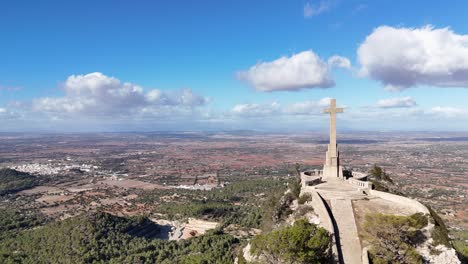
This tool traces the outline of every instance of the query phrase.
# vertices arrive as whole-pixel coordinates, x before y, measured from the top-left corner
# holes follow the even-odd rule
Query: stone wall
[[[320,220],[322,226],[331,234],[332,240],[332,252],[334,260],[333,264],[334,263],[337,263],[338,254],[338,249],[336,244],[335,235],[335,231],[333,223],[330,215],[326,207],[325,202],[319,193],[318,193],[314,190],[310,192],[312,196],[312,201],[306,203],[310,205],[314,208],[314,211],[318,216]]]
[[[324,228],[328,231],[333,234],[335,233],[332,221],[322,198],[316,191],[312,191],[311,193],[312,197],[312,201],[307,203],[309,204],[314,208],[314,212],[318,215],[321,223]]]
[[[408,207],[410,207],[414,210],[425,214],[430,214],[429,210],[422,204],[419,202],[415,200],[401,196],[392,194],[390,193],[373,190],[369,190],[370,194],[377,197],[397,203],[402,204]]]

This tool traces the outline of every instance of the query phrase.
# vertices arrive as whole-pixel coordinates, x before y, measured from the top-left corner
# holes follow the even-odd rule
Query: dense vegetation
[[[171,241],[154,239],[160,227],[144,217],[123,218],[100,212],[88,213],[61,221],[45,224],[44,218],[32,212],[9,210],[0,210],[0,263],[233,263],[235,256],[238,256],[245,237],[238,238],[223,232],[224,227],[234,224],[239,227],[252,228],[261,228],[265,234],[254,238],[256,249],[261,250],[262,241],[274,244],[276,239],[282,238],[283,245],[276,244],[277,248],[270,247],[269,256],[280,256],[284,259],[289,259],[297,263],[320,263],[329,256],[329,236],[326,231],[304,220],[298,221],[292,226],[270,232],[280,224],[291,212],[290,205],[294,199],[298,199],[300,185],[295,177],[287,178],[267,177],[258,179],[243,179],[228,185],[221,189],[213,189],[209,191],[189,190],[154,190],[140,193],[139,202],[154,205],[154,216],[162,214],[162,218],[181,219],[189,217],[203,218],[221,222],[220,227],[201,236],[179,241]],[[303,201],[310,200],[305,195]],[[290,248],[283,248],[287,243]]]
[[[327,263],[330,258],[330,249],[331,243],[330,234],[324,229],[308,222],[305,218],[295,221],[294,225],[275,230],[269,233],[257,236],[251,241],[251,253],[255,255],[264,257],[268,263]]]
[[[457,252],[459,257],[463,264],[464,263],[468,263],[468,231],[464,230],[453,231],[454,240],[452,242],[454,247]]]
[[[128,219],[117,217],[106,213],[90,213],[43,226],[32,230],[22,231],[14,237],[6,238],[0,241],[0,263],[100,263],[104,262],[115,263],[232,263],[234,258],[233,248],[239,243],[238,239],[218,231],[209,232],[205,235],[191,239],[177,242],[146,238],[141,235],[141,227],[146,225],[149,220],[141,217]]]
[[[146,193],[139,198],[139,201],[149,204],[158,204],[154,211],[156,213],[165,215],[165,218],[174,219],[184,219],[189,217],[202,218],[221,222],[225,225],[234,224],[244,227],[251,228],[258,228],[267,229],[271,228],[272,222],[284,217],[287,215],[285,204],[291,203],[293,197],[281,199],[288,186],[293,183],[296,179],[290,181],[280,178],[266,177],[268,178],[243,180],[231,183],[221,189],[216,188],[209,191],[191,190],[163,191],[159,190]],[[177,196],[177,198],[171,198],[172,202],[164,202],[168,196],[172,197]]]
[[[46,218],[39,214],[38,214],[33,211],[23,211],[11,209],[3,208],[0,211],[0,239],[10,236],[14,235],[18,231],[24,229],[31,228],[46,222]]]
[[[12,169],[6,168],[2,168],[4,169],[0,169],[0,195],[3,195],[20,191],[26,189],[34,187],[37,183],[36,177],[33,176],[27,173],[21,172]]]
[[[424,234],[419,230],[428,224],[428,217],[419,213],[406,217],[402,216],[379,214],[370,214],[366,216],[364,227],[365,229],[366,238],[371,242],[372,246],[369,252],[371,257],[372,263],[378,264],[397,263],[422,263],[422,258],[414,248],[425,239]]]
[[[284,195],[290,184],[289,179],[268,177],[269,178],[243,180],[230,184],[223,188],[207,191],[185,190],[160,190],[141,193],[139,202],[155,205],[154,213],[165,214],[164,218],[180,219],[191,217],[210,219],[222,222],[221,227],[204,235],[187,240],[173,241],[154,239],[159,227],[144,217],[130,218],[121,218],[102,212],[88,213],[61,221],[45,224],[45,220],[37,214],[5,209],[0,211],[1,234],[0,239],[0,263],[232,263],[240,245],[240,239],[222,232],[223,228],[232,223],[242,227],[252,227],[270,230],[289,214],[289,204],[296,198],[292,192]]]

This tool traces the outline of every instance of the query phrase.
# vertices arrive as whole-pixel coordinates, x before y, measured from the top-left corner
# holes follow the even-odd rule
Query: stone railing
[[[323,170],[322,170],[314,169],[316,170],[312,170],[304,171],[303,173],[307,176],[323,176]]]
[[[301,182],[303,187],[305,187],[315,185],[320,183],[322,178],[323,172],[324,171],[318,170],[311,170],[313,171],[309,171],[301,172]]]
[[[372,183],[370,182],[357,180],[352,178],[350,178],[345,181],[349,183],[349,184],[357,186],[363,188],[372,189]]]
[[[369,175],[369,174],[361,172],[352,171],[352,175],[354,179],[363,179],[368,177]]]

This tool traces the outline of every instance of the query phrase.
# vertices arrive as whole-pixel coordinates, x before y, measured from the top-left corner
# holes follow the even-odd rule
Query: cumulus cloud
[[[380,26],[371,33],[360,46],[357,53],[359,62],[361,66],[360,73],[373,79],[380,81],[390,90],[399,90],[419,85],[426,85],[440,87],[468,87],[468,35],[460,35],[447,28],[438,29],[431,26],[426,26],[419,28],[396,28],[388,26]]]
[[[334,65],[329,65],[325,62],[317,55],[313,51],[309,50],[295,54],[290,57],[285,56],[270,62],[260,62],[253,66],[249,70],[236,73],[238,79],[247,83],[259,91],[267,92],[278,91],[295,91],[306,88],[328,88],[334,86],[335,83],[331,76],[331,68],[334,66],[345,67],[350,63],[346,58],[335,56],[331,57],[329,62]]]
[[[156,112],[157,108],[170,107],[192,108],[203,105],[207,102],[206,98],[196,95],[189,89],[184,89],[172,92],[167,92],[156,89],[150,90],[147,93],[141,86],[127,82],[122,82],[116,78],[107,76],[98,72],[82,75],[71,75],[63,84],[63,89],[66,94],[62,97],[48,97],[35,99],[32,103],[32,109],[38,112],[42,112],[58,114],[73,114],[114,115],[119,115],[119,116],[138,113],[145,109],[151,109]]]
[[[411,97],[401,97],[399,98],[382,99],[377,102],[377,107],[382,108],[408,108],[413,107],[417,105],[415,100]]]
[[[318,15],[327,11],[333,6],[334,2],[330,0],[322,0],[316,5],[311,5],[310,2],[307,2],[304,6],[303,10],[303,14],[305,18],[310,18],[314,16]]]

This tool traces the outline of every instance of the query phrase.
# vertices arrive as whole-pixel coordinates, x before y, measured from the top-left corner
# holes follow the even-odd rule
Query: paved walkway
[[[331,207],[332,213],[337,225],[341,249],[343,260],[345,264],[360,264],[362,260],[361,256],[362,252],[356,224],[351,201],[350,199],[331,199]]]
[[[337,179],[329,179],[325,182],[320,184],[313,187],[317,192],[319,192],[322,197],[327,200],[336,199],[342,199],[359,200],[367,197],[357,186],[351,185],[341,180]]]
[[[362,251],[356,223],[352,205],[352,200],[359,200],[369,196],[367,196],[355,186],[338,179],[326,179],[326,181],[318,185],[314,186],[314,188],[325,200],[329,202],[331,212],[335,225],[335,231],[337,234],[337,243],[340,254],[340,262],[346,264],[358,264],[362,263]]]

